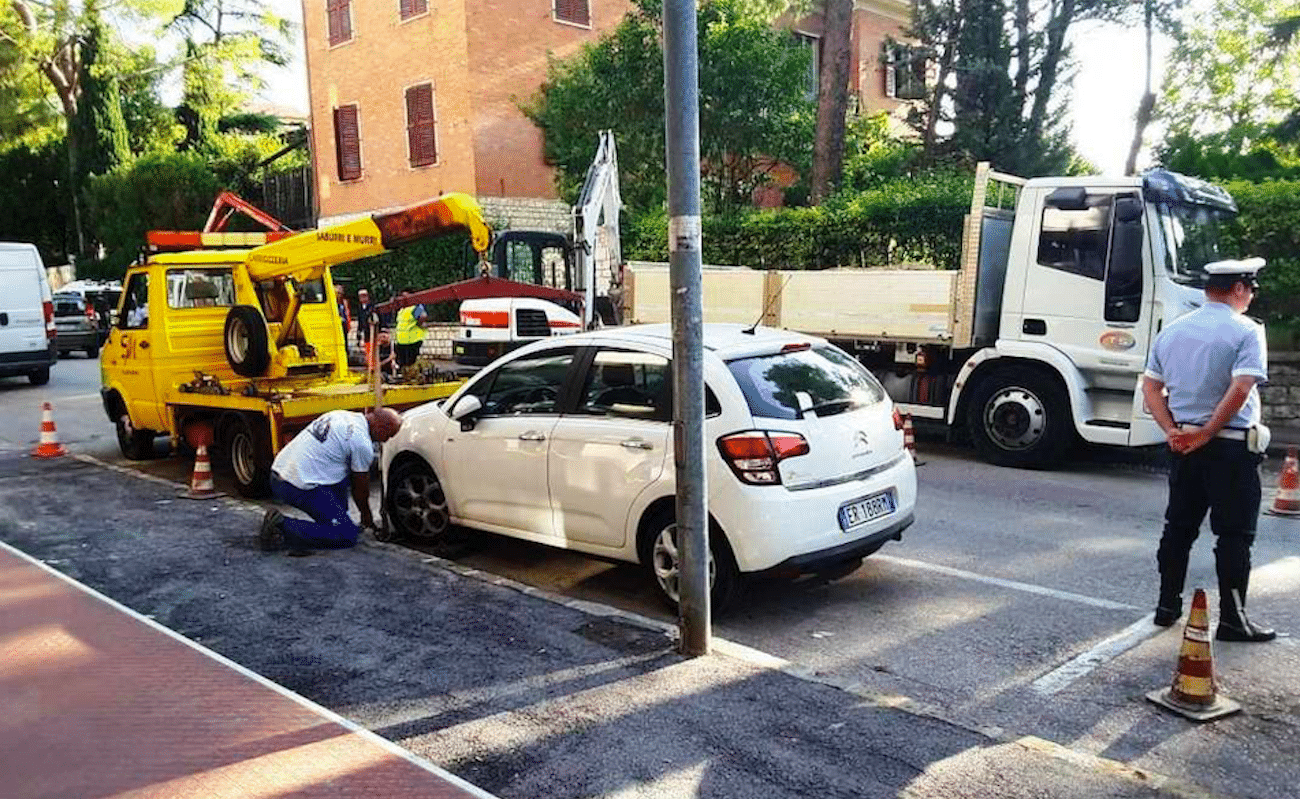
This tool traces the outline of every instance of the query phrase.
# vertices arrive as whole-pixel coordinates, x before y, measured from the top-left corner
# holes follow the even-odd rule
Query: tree
[[[81,93],[70,133],[74,148],[80,155],[75,186],[83,186],[89,174],[106,174],[114,168],[129,161],[131,155],[116,76],[106,70],[100,59],[102,45],[107,36],[100,14],[98,0],[88,0],[84,12],[84,37],[81,43],[78,81]]]
[[[811,180],[810,200],[813,205],[819,204],[838,187],[842,174],[848,90],[849,69],[851,57],[850,40],[854,0],[824,0],[824,26],[823,57],[818,78],[817,117]]]
[[[753,190],[764,183],[779,161],[799,166],[808,164],[813,111],[803,92],[808,57],[786,36],[743,10],[735,0],[715,0],[699,7],[700,127],[703,198],[717,211],[748,204]],[[654,209],[662,205],[666,193],[663,64],[658,4],[643,2],[618,27],[568,61],[553,61],[540,91],[519,106],[543,132],[545,158],[557,167],[560,193],[573,200],[592,158],[600,129],[613,128],[618,142],[622,194],[630,209]]]

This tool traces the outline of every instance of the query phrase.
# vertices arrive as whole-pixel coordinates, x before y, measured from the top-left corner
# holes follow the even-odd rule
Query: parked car
[[[101,346],[106,339],[110,329],[116,324],[116,309],[119,303],[122,291],[121,281],[76,280],[66,284],[58,289],[58,293],[74,293],[79,295],[94,309],[100,333]]]
[[[33,385],[43,385],[49,382],[51,366],[57,361],[56,334],[51,293],[46,272],[38,250],[30,243],[0,242],[0,377],[25,374]]]
[[[408,410],[402,430],[384,447],[385,510],[396,533],[434,539],[455,524],[646,566],[671,605],[678,599],[679,549],[676,541],[671,386],[671,332],[666,325],[608,329],[536,342],[491,363],[446,401]],[[912,523],[916,494],[915,466],[904,446],[901,419],[876,378],[848,354],[819,338],[779,330],[710,323],[705,329],[707,475],[711,521],[711,576],[714,607],[722,608],[735,597],[743,575],[761,572],[846,574]]]
[[[101,342],[99,321],[100,316],[93,306],[77,294],[60,292],[53,295],[54,309],[54,319],[57,331],[56,342],[60,357],[66,357],[74,350],[84,351],[89,358],[98,358]]]

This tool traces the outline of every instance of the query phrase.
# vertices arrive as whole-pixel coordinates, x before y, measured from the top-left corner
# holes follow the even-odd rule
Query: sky
[[[1123,28],[1115,25],[1079,24],[1071,35],[1078,68],[1072,81],[1073,97],[1068,115],[1072,123],[1075,147],[1105,174],[1122,174],[1133,133],[1133,117],[1143,91],[1141,81],[1145,68],[1144,33],[1141,27]],[[268,85],[260,98],[263,102],[285,106],[307,113],[308,101],[302,40],[300,35],[293,45],[295,59],[287,68],[268,68],[264,73]],[[301,25],[302,0],[270,0],[267,4],[274,12]],[[1155,80],[1158,86],[1164,60],[1171,48],[1168,40],[1158,36],[1155,45]],[[1149,165],[1150,150],[1145,148],[1139,155],[1138,168]],[[1147,141],[1159,130],[1153,126],[1148,130]]]

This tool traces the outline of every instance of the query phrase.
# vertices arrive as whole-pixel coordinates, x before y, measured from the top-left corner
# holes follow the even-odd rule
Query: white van
[[[34,386],[48,383],[51,365],[57,361],[56,334],[52,296],[43,263],[35,246],[28,243],[0,242],[0,377],[26,374]]]

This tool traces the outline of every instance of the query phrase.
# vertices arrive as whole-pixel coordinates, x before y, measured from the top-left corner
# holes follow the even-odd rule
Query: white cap
[[[1248,275],[1253,277],[1266,263],[1265,259],[1260,257],[1238,260],[1222,260],[1206,264],[1203,270],[1209,275]]]

